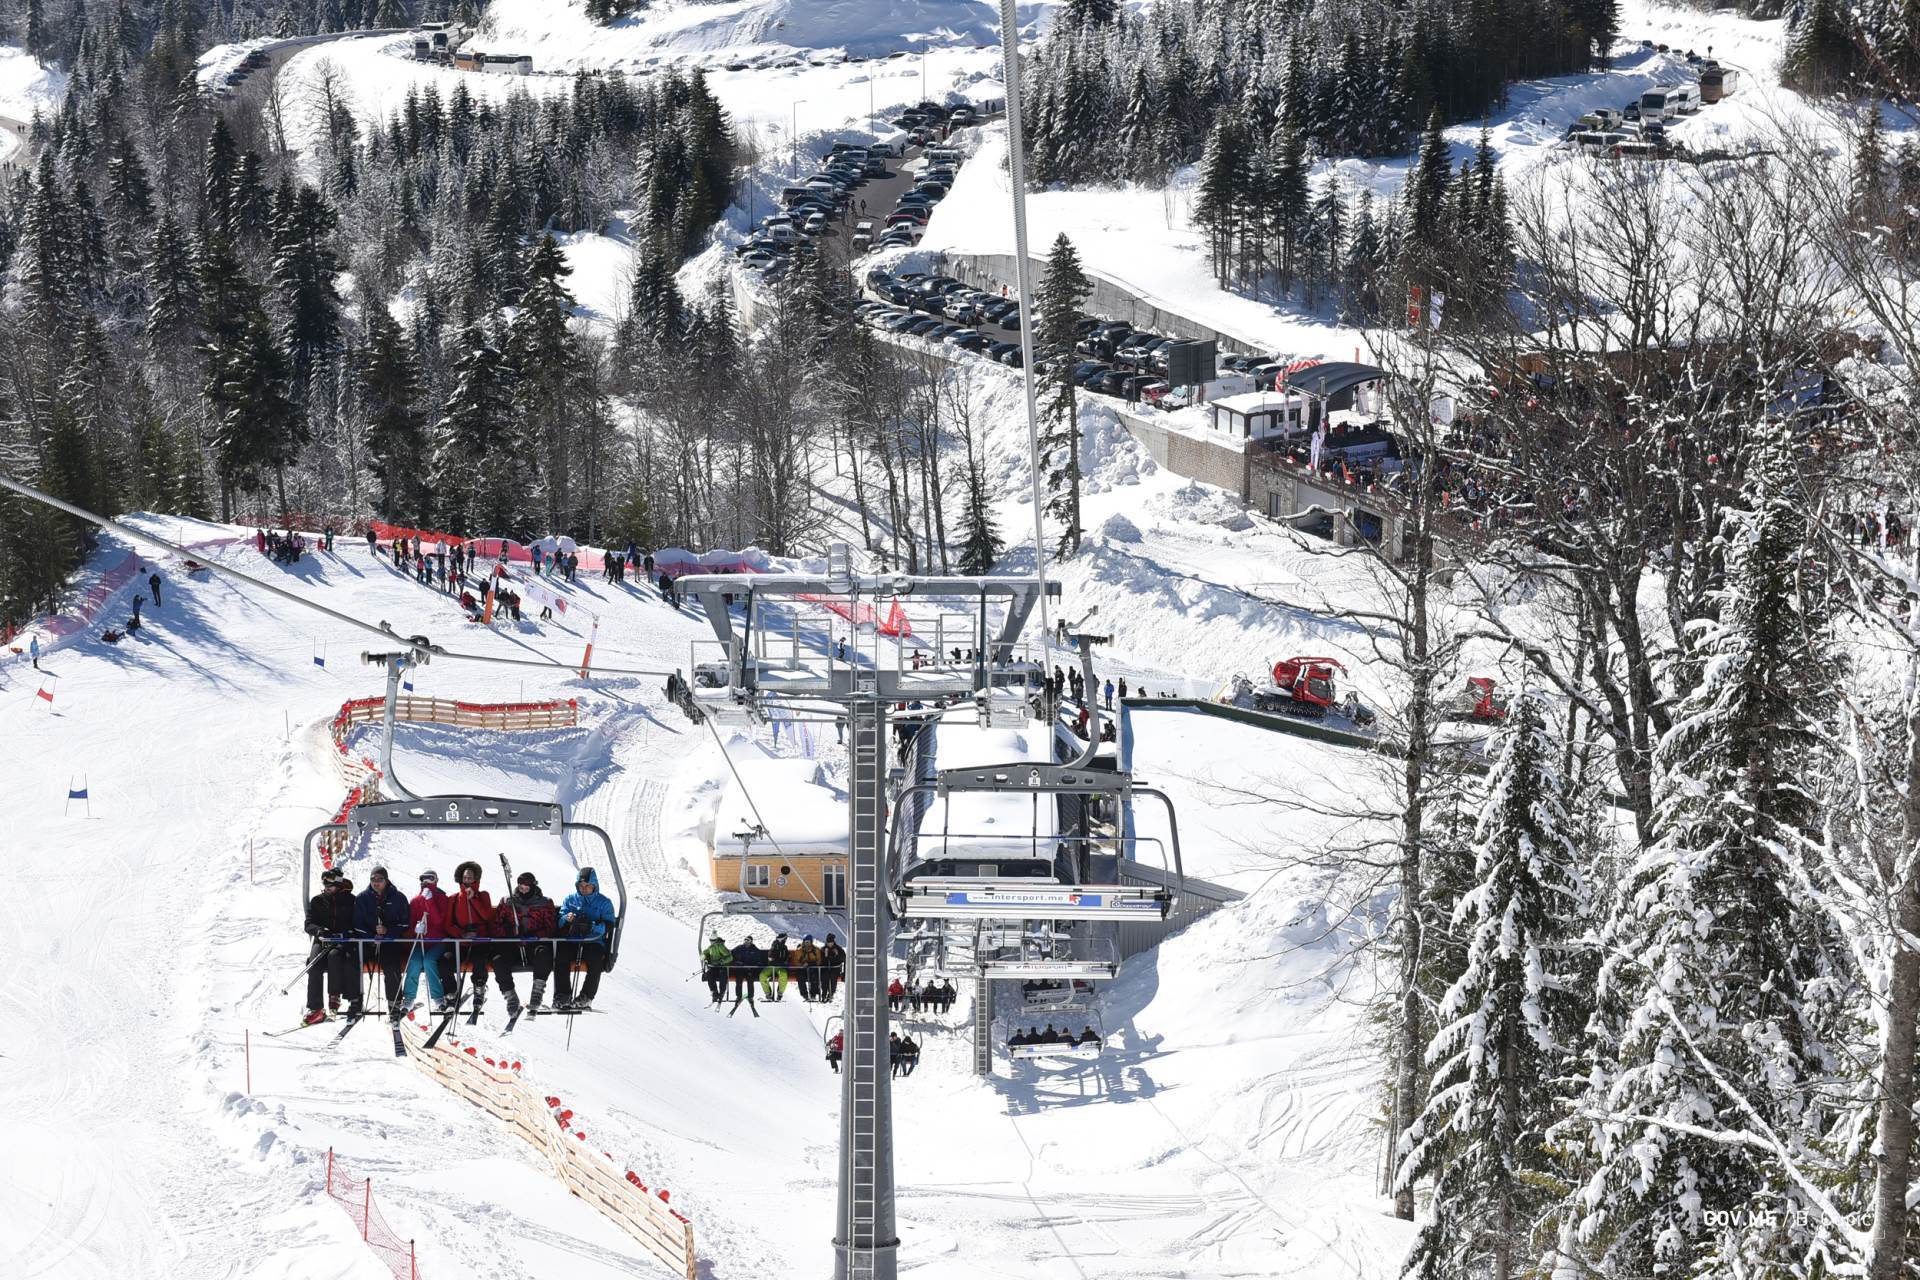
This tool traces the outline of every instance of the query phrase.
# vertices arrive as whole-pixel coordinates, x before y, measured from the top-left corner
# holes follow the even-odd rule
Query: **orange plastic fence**
[[[357,1179],[346,1173],[330,1147],[327,1158],[326,1192],[344,1210],[368,1247],[397,1280],[421,1280],[413,1241],[401,1239],[384,1220],[373,1198],[371,1179]]]

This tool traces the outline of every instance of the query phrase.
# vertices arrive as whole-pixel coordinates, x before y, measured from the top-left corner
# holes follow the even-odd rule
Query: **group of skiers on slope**
[[[731,948],[717,932],[702,953],[702,978],[707,984],[716,1010],[724,1000],[729,979],[733,982],[734,1003],[728,1015],[736,1013],[743,999],[757,1017],[753,986],[757,981],[765,998],[773,1003],[782,1000],[790,981],[797,984],[802,998],[809,1002],[832,1000],[845,969],[845,953],[834,934],[828,933],[824,945],[816,945],[811,934],[805,935],[798,946],[790,948],[784,931],[764,951],[749,937]]]
[[[1069,1029],[1057,1030],[1048,1024],[1042,1032],[1029,1027],[1025,1032],[1016,1030],[1008,1041],[1010,1047],[1047,1045],[1063,1047],[1088,1046],[1100,1047],[1104,1042],[1091,1026],[1085,1027],[1077,1039]]]
[[[926,1012],[943,1013],[949,1011],[957,997],[957,992],[950,979],[940,982],[928,981],[924,987],[916,987],[895,977],[888,986],[888,998],[891,1011],[897,1014],[908,1008],[915,1013]]]
[[[419,892],[410,900],[392,883],[384,866],[371,868],[368,887],[355,895],[351,881],[336,867],[322,872],[322,889],[308,904],[305,929],[312,939],[304,1022],[314,1023],[327,1017],[321,1000],[323,980],[330,988],[332,1008],[345,999],[349,1018],[362,1015],[361,965],[379,965],[392,1018],[397,1022],[414,1002],[424,974],[436,1014],[449,1012],[456,962],[471,965],[474,1013],[482,1009],[490,968],[512,1016],[522,1011],[512,974],[523,967],[533,975],[529,1007],[542,1007],[549,975],[556,975],[556,1012],[585,1012],[596,995],[617,913],[591,866],[581,869],[574,890],[557,909],[530,871],[519,874],[513,892],[496,904],[481,886],[480,864],[468,860],[457,867],[455,893],[445,893],[432,869],[419,874]],[[578,962],[586,972],[577,997],[572,990],[572,968]]]
[[[286,564],[296,563],[306,551],[307,544],[305,539],[290,529],[283,534],[260,528],[256,528],[256,550],[275,563]],[[330,533],[323,542],[330,550]]]
[[[116,644],[126,635],[137,634],[142,628],[141,612],[144,599],[138,589],[139,583],[138,572],[146,572],[148,567],[144,564],[139,566],[135,581],[135,592],[132,598],[132,612],[125,625],[124,632],[115,630],[110,626],[103,631],[101,638],[105,643]],[[147,573],[145,582],[155,607],[161,607],[161,575],[155,570]],[[39,656],[36,638],[33,642],[33,663],[37,670]]]
[[[892,1076],[910,1076],[918,1065],[921,1046],[908,1035],[890,1031],[889,1040]],[[844,1051],[844,1032],[837,1031],[827,1042],[826,1059],[837,1075]]]
[[[624,552],[610,552],[604,557],[606,578],[610,583],[623,584],[630,569],[638,567],[642,576],[642,581],[653,582],[656,562],[651,554],[641,555],[635,545],[630,543]]]

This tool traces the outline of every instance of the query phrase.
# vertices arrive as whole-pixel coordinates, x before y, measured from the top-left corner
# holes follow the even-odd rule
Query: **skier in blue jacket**
[[[377,958],[382,971],[389,1008],[398,1009],[401,986],[411,947],[409,901],[390,881],[385,867],[377,866],[370,871],[369,887],[354,897],[353,929],[357,936],[376,940],[380,945],[364,948],[356,963]]]
[[[570,940],[557,944],[555,957],[556,1011],[575,1012],[590,1009],[606,960],[606,946],[618,917],[612,901],[599,890],[599,882],[594,867],[585,867],[579,872],[575,892],[567,896],[561,907],[559,923],[562,934]],[[586,974],[577,999],[572,994],[572,965],[577,962],[585,964]]]

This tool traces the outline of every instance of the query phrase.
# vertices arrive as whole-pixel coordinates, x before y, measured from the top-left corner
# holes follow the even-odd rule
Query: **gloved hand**
[[[424,938],[427,931],[427,919],[423,916],[421,920],[416,923],[413,930],[417,937]]]

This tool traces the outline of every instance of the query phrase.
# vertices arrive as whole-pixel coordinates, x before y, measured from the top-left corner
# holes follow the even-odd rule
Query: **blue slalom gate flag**
[[[414,691],[414,685],[410,679],[403,678],[402,687],[405,691],[410,692]]]
[[[312,660],[314,665],[324,668],[326,664],[323,655],[315,654]]]
[[[70,800],[75,799],[88,799],[88,789],[85,785],[75,788],[70,785],[67,798]]]

